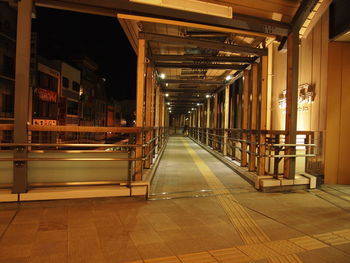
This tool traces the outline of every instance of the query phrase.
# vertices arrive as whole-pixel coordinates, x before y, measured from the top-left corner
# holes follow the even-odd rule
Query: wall
[[[327,126],[325,152],[325,183],[330,184],[350,184],[350,171],[349,167],[350,145],[350,141],[348,137],[348,133],[350,129],[349,114],[350,116],[350,62],[348,58],[350,58],[350,43],[334,42],[329,43],[329,56],[328,79],[327,113]]]

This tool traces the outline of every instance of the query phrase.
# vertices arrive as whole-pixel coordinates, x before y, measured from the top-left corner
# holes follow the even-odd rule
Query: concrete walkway
[[[171,137],[153,182],[151,201],[147,201],[141,198],[113,198],[35,202],[16,204],[0,204],[0,262],[125,262],[146,263],[150,262],[167,263],[181,262],[186,263],[220,262],[224,263],[243,262],[350,262],[350,211],[349,186],[324,186],[325,189],[287,193],[264,193],[258,192],[244,180],[189,139],[180,137]]]

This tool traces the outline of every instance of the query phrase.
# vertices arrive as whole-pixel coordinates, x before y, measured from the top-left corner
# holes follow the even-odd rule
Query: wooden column
[[[213,114],[213,134],[216,135],[216,130],[218,126],[218,94],[215,94],[214,97]],[[213,136],[213,140],[212,145],[213,149],[217,149],[217,143],[214,141],[218,141],[217,140],[216,136]]]
[[[145,84],[145,70],[146,66],[145,61],[145,51],[146,43],[144,39],[138,39],[138,47],[137,70],[137,84],[136,107],[136,126],[143,128],[144,126],[144,106]],[[135,162],[135,173],[134,180],[138,181],[142,180],[142,161],[140,160]],[[136,144],[143,145],[143,135],[141,131],[136,137]],[[143,152],[142,147],[136,147],[136,158],[143,158]]]
[[[158,137],[160,133],[159,127],[160,125],[159,119],[160,105],[160,87],[158,83],[156,84],[155,105],[155,125],[156,129],[155,132],[155,136]],[[157,154],[160,149],[159,146],[159,139],[160,138],[156,139],[156,143],[158,146],[156,148],[156,152]]]
[[[287,84],[286,105],[287,103],[286,112],[286,133],[287,133],[285,141],[286,144],[296,144],[297,117],[298,97],[298,75],[299,53],[299,33],[294,31],[288,36],[287,49]],[[295,173],[295,157],[291,158],[284,158],[284,177],[290,179],[294,179]],[[291,155],[295,155],[295,147],[288,147],[284,154]]]
[[[200,105],[197,109],[197,138],[200,142],[201,135],[200,131],[201,125],[201,107]]]
[[[259,147],[259,152],[258,175],[260,176],[265,175],[265,157],[261,157],[265,155],[266,151],[265,141],[266,141],[267,118],[267,95],[268,67],[268,60],[267,56],[263,56],[261,59],[261,83],[260,106],[260,124]]]
[[[243,142],[242,143],[242,145],[241,166],[243,167],[247,166],[247,143],[245,142],[248,138],[247,134],[248,124],[249,101],[249,89],[250,73],[247,69],[244,72],[244,77],[243,98],[243,102],[242,131],[243,129],[242,138]]]
[[[226,155],[227,155],[228,149],[228,144],[227,146],[228,141],[227,136],[228,138],[228,133],[227,129],[229,128],[229,121],[230,99],[230,87],[228,84],[225,88],[225,94],[224,113],[224,130],[225,128],[223,135],[225,136],[224,141],[223,154]]]
[[[30,87],[30,64],[31,42],[31,21],[33,2],[32,0],[18,1],[17,26],[16,53],[15,84],[14,124],[14,143],[27,143],[28,138],[27,133],[27,127],[29,107]],[[13,169],[13,186],[12,193],[25,193],[27,190],[27,163],[23,161],[24,162],[14,162]],[[27,151],[26,147],[17,147],[13,158],[27,158]]]
[[[252,67],[252,91],[251,112],[251,124],[250,126],[252,131],[251,134],[250,140],[251,142],[249,150],[251,152],[249,155],[248,171],[254,171],[255,169],[256,159],[256,155],[254,154],[256,151],[256,135],[255,131],[257,130],[257,114],[258,92],[258,66],[255,62]]]
[[[211,111],[210,108],[210,98],[208,98],[207,101],[207,110],[206,115],[207,113],[206,118],[206,145],[209,145],[209,136],[210,120]]]
[[[147,129],[145,137],[145,142],[148,143],[151,139],[151,132],[153,132],[149,129],[152,125],[152,116],[151,118],[152,112],[152,99],[153,79],[153,67],[149,64],[147,68],[146,81],[146,94],[145,99],[146,97],[145,104],[145,125]],[[145,159],[144,166],[144,168],[150,168],[152,156],[150,154],[146,161]],[[144,155],[146,156],[150,153],[150,149],[151,145],[148,145],[145,149]]]

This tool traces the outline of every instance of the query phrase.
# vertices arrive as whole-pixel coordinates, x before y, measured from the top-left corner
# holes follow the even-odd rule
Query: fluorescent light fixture
[[[166,75],[163,73],[161,73],[160,76],[161,79],[165,79]]]
[[[227,18],[232,19],[232,7],[216,4],[195,0],[130,0],[130,2],[134,2],[144,4],[154,5],[162,7],[176,9],[191,12],[201,13],[207,15],[223,17]]]

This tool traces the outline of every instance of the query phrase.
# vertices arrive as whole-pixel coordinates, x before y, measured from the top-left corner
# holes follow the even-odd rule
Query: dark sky
[[[47,58],[63,59],[73,56],[86,55],[94,60],[99,66],[99,76],[106,78],[106,86],[108,95],[120,100],[125,99],[135,99],[136,87],[136,55],[128,41],[117,19],[115,18],[92,15],[44,8],[37,8],[37,18],[33,22],[33,31],[38,32],[39,44],[39,54]]]

